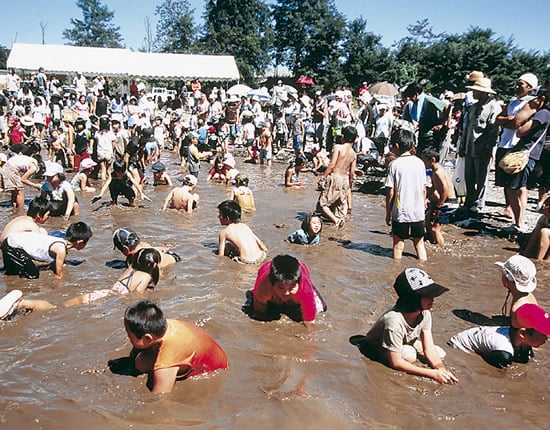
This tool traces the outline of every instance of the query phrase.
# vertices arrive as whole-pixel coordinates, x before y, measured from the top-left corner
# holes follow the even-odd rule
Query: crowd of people
[[[117,205],[122,195],[133,208],[136,199],[151,200],[144,192],[151,171],[154,184],[171,187],[161,207],[191,213],[199,206],[198,179],[234,185],[230,197],[217,205],[220,224],[218,254],[242,264],[261,265],[246,308],[250,317],[268,322],[285,315],[296,321],[312,322],[328,306],[312,282],[307,264],[287,254],[268,259],[268,248],[241,218],[243,212],[255,212],[256,206],[247,175],[236,168],[236,151],[243,147],[247,163],[269,165],[279,151],[292,157],[284,176],[285,187],[305,187],[298,174],[311,173],[318,177],[318,203],[286,241],[309,246],[319,244],[323,223],[342,229],[352,210],[352,189],[356,178],[374,168],[386,171],[386,223],[392,227],[393,258],[401,260],[406,240],[412,239],[419,260],[427,260],[425,238],[442,247],[445,242],[442,227],[450,217],[484,213],[490,169],[496,168],[496,185],[503,187],[506,205],[501,215],[510,218],[509,232],[526,233],[527,187],[538,186],[540,218],[522,253],[503,263],[503,282],[513,298],[509,327],[485,328],[452,337],[450,344],[464,350],[479,352],[490,363],[502,367],[514,361],[527,361],[531,347],[540,347],[550,333],[550,319],[532,296],[537,273],[528,257],[550,260],[550,211],[547,130],[550,123],[549,82],[539,87],[537,76],[527,72],[518,78],[514,97],[505,106],[497,100],[489,78],[476,70],[466,77],[463,97],[446,90],[438,98],[425,93],[421,85],[414,82],[401,89],[400,98],[371,93],[366,82],[355,94],[344,88],[324,94],[320,89],[303,95],[279,80],[264,101],[257,95],[236,95],[214,86],[205,93],[199,80],[189,81],[175,99],[155,99],[141,80],[123,81],[115,91],[101,74],[90,81],[79,72],[67,87],[41,69],[26,84],[10,69],[6,91],[0,97],[3,114],[0,125],[5,150],[0,156],[2,190],[10,194],[10,204],[18,211],[25,206],[25,186],[41,191],[28,205],[27,214],[16,217],[3,228],[1,247],[6,274],[37,279],[40,264],[48,264],[61,279],[68,249],[83,249],[92,237],[92,229],[86,222],[72,222],[66,232],[47,233],[42,226],[50,216],[77,217],[80,212],[79,193],[98,193],[91,198],[92,205],[109,192],[111,205]],[[203,331],[189,323],[166,319],[154,302],[142,301],[126,309],[124,323],[133,348],[129,360],[111,363],[114,371],[126,366],[133,372],[149,373],[152,392],[170,392],[177,379],[226,368],[229,362],[220,346]],[[434,298],[447,291],[421,269],[404,270],[393,284],[399,299],[358,344],[364,353],[394,368],[449,384],[458,380],[443,364],[444,352],[433,344],[430,311]],[[125,271],[111,288],[96,290],[65,301],[64,306],[92,303],[111,295],[141,294],[158,283],[164,266],[177,263],[181,258],[172,251],[144,243],[130,227],[116,229],[112,242],[126,257]],[[0,300],[0,316],[7,317],[16,309],[50,309],[56,306],[43,300],[24,300],[21,293],[13,291]],[[464,162],[465,195],[460,199],[444,164],[454,165],[455,156]],[[176,187],[161,159],[167,151],[178,155],[184,175]],[[526,159],[512,173],[506,160],[519,151]],[[431,369],[416,365],[417,353],[423,355]],[[208,175],[201,174],[203,164],[208,164]]]

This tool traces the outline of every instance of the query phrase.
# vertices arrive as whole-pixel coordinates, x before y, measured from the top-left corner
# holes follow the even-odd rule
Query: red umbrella
[[[307,76],[300,76],[296,81],[296,83],[301,84],[303,89],[304,87],[308,85],[312,85],[314,84],[313,79]]]

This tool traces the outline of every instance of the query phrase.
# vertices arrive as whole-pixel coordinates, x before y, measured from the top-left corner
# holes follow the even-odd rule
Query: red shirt
[[[12,145],[15,144],[19,144],[23,143],[23,139],[25,132],[25,131],[21,125],[17,125],[12,128],[10,134],[10,140]]]
[[[299,261],[300,270],[301,276],[299,284],[298,291],[292,301],[300,305],[301,313],[304,321],[315,321],[316,313],[315,295],[308,268],[303,262]],[[258,271],[258,275],[254,287],[254,299],[256,296],[258,287],[263,280],[269,276],[271,264],[271,260],[262,264]]]

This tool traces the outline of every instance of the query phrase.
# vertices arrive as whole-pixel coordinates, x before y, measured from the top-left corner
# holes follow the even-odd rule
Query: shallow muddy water
[[[85,250],[69,252],[69,259],[85,258],[80,266],[66,266],[63,280],[57,280],[51,272],[42,272],[38,281],[0,275],[0,294],[19,287],[27,298],[45,299],[57,304],[79,293],[111,286],[121,272],[105,265],[107,261],[123,258],[112,246],[111,234],[116,227],[131,226],[142,239],[154,245],[169,245],[183,260],[163,273],[156,290],[145,295],[159,303],[168,317],[199,323],[224,348],[231,362],[228,370],[215,375],[178,382],[174,392],[160,399],[148,393],[143,376],[136,378],[111,374],[106,361],[127,355],[131,347],[122,325],[123,310],[141,296],[113,297],[95,304],[20,315],[0,324],[2,343],[0,350],[0,427],[8,429],[110,428],[277,429],[501,428],[539,429],[548,427],[549,345],[540,348],[530,363],[501,370],[490,367],[479,357],[446,347],[448,337],[474,325],[452,313],[464,309],[490,317],[499,314],[505,295],[496,261],[503,261],[513,253],[514,245],[500,238],[466,235],[467,231],[451,225],[444,227],[448,246],[440,250],[428,245],[428,263],[417,262],[411,242],[406,244],[407,255],[398,264],[391,259],[391,239],[384,221],[383,197],[353,193],[353,215],[341,231],[325,224],[319,247],[302,247],[284,242],[284,237],[299,226],[304,213],[314,209],[317,195],[313,176],[304,175],[306,189],[286,189],[282,186],[284,165],[275,163],[272,167],[244,164],[240,158],[236,168],[249,174],[258,212],[243,219],[268,246],[270,258],[285,252],[306,261],[315,284],[328,303],[328,311],[309,327],[285,319],[267,324],[249,319],[241,310],[247,290],[253,287],[257,267],[242,265],[215,255],[219,226],[216,205],[228,196],[230,187],[206,183],[207,167],[203,166],[197,190],[201,197],[201,207],[192,215],[159,209],[169,188],[148,186],[146,192],[153,202],[140,202],[136,208],[91,205],[91,195],[80,195],[81,219],[91,224],[94,234]],[[403,267],[423,267],[437,282],[450,287],[450,292],[436,299],[433,311],[435,341],[448,352],[446,362],[461,382],[446,387],[424,378],[400,373],[366,358],[349,341],[350,336],[365,333],[381,312],[396,300],[391,283]],[[548,265],[539,265],[537,299],[548,308]],[[181,177],[173,154],[162,155],[173,178]],[[45,227],[49,230],[64,229],[68,224],[61,219],[50,219]],[[0,213],[1,226],[14,215],[5,207]]]

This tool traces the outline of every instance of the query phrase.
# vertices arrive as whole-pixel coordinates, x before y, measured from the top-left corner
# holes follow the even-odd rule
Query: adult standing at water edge
[[[503,128],[500,141],[496,152],[495,163],[495,185],[504,187],[506,206],[501,215],[513,219],[513,213],[510,202],[510,195],[514,192],[510,188],[512,184],[510,175],[508,175],[498,166],[499,162],[509,151],[513,149],[520,139],[516,134],[517,125],[515,120],[517,115],[530,100],[529,91],[538,86],[538,79],[533,73],[525,73],[519,77],[516,82],[515,95],[497,118],[495,123]]]
[[[497,93],[491,88],[491,80],[487,78],[481,78],[465,88],[471,89],[477,102],[467,107],[463,132],[459,149],[459,155],[465,159],[465,169],[466,195],[465,208],[474,212],[480,212],[485,208],[486,188],[488,180],[489,166],[493,148],[497,143],[499,128],[495,121],[502,109],[499,104],[492,96]]]
[[[515,224],[511,226],[512,229],[520,232],[524,230],[525,215],[528,197],[527,182],[530,175],[533,171],[536,163],[541,157],[543,150],[545,140],[550,124],[550,100],[548,89],[546,88],[539,90],[537,98],[529,103],[526,107],[526,112],[535,111],[528,120],[517,128],[517,136],[521,137],[514,150],[520,151],[523,150],[529,150],[529,160],[521,172],[511,176],[509,189],[510,204],[514,214]]]

